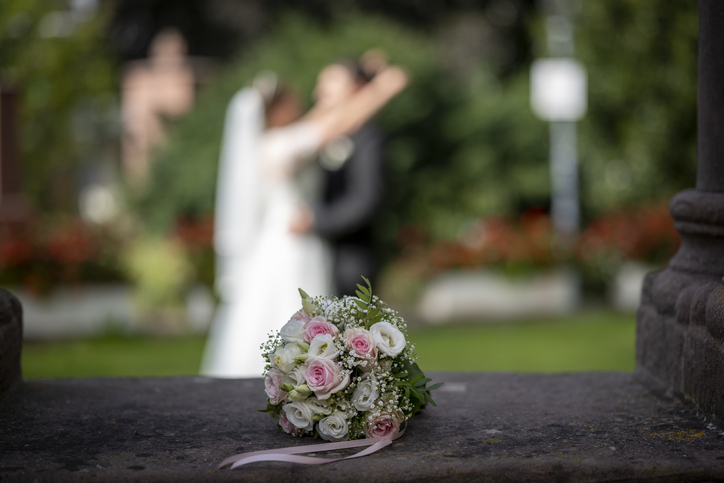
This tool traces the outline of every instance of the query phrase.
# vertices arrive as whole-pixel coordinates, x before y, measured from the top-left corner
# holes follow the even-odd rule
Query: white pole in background
[[[531,106],[536,115],[550,123],[551,216],[556,234],[560,242],[569,248],[574,243],[580,228],[577,140],[576,122],[585,115],[587,108],[587,75],[584,67],[571,57],[573,50],[572,28],[568,19],[559,15],[554,15],[547,18],[548,43],[550,52],[561,56],[534,61],[531,70]]]

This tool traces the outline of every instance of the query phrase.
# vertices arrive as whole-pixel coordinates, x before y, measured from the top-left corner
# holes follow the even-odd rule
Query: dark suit
[[[338,170],[325,169],[325,176],[322,199],[314,208],[315,222],[315,231],[330,242],[333,249],[334,281],[337,295],[354,295],[356,283],[362,283],[361,275],[373,280],[377,271],[377,261],[373,244],[373,233],[372,228],[379,207],[383,199],[384,185],[384,138],[379,128],[373,124],[367,124],[350,137],[353,144],[351,154]]]

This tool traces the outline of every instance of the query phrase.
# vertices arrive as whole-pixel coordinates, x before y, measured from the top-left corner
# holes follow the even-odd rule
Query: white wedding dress
[[[217,252],[216,286],[221,298],[207,341],[201,369],[203,375],[218,377],[260,377],[265,364],[259,346],[267,340],[269,333],[282,327],[302,305],[298,287],[313,295],[327,295],[331,286],[331,254],[324,241],[314,234],[296,235],[289,231],[290,220],[300,203],[311,203],[318,195],[320,175],[315,166],[302,162],[313,155],[319,147],[319,136],[312,125],[301,123],[264,132],[263,105],[260,97],[254,89],[242,89],[231,102],[227,114],[217,189],[215,248]]]

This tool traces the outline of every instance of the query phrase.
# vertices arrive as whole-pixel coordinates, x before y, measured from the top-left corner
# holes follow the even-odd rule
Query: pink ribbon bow
[[[218,469],[231,464],[231,469],[254,462],[267,461],[278,461],[312,465],[317,465],[366,456],[375,452],[389,445],[404,434],[404,428],[394,435],[382,438],[370,438],[351,441],[336,442],[284,448],[243,453],[232,456],[222,461]],[[338,450],[366,446],[367,448],[353,455],[337,458],[325,458],[305,456],[299,454]]]

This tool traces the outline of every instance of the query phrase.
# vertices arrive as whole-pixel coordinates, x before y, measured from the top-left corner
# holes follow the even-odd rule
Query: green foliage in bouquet
[[[404,370],[391,374],[400,381],[395,382],[395,386],[404,389],[406,399],[413,397],[416,399],[414,408],[412,414],[418,412],[421,406],[427,402],[435,406],[437,405],[431,397],[429,392],[443,385],[443,383],[438,383],[430,387],[426,387],[427,382],[432,380],[426,377],[415,361],[405,360],[401,363]],[[384,314],[380,307],[375,307],[372,303],[372,290],[370,281],[364,275],[363,278],[367,286],[357,285],[356,294],[359,300],[353,299],[354,303],[360,308],[365,315],[363,322],[367,330],[372,325],[383,320]]]
[[[425,404],[436,405],[430,394],[443,383],[427,386],[431,379],[426,377],[416,362],[414,347],[409,340],[404,320],[373,294],[369,281],[365,278],[366,286],[358,285],[358,298],[350,297],[338,298],[311,297],[300,289],[302,307],[277,334],[272,334],[262,348],[262,354],[267,362],[264,376],[268,405],[262,410],[277,420],[282,431],[296,436],[311,435],[331,441],[389,436],[399,431],[402,423],[420,411]]]

